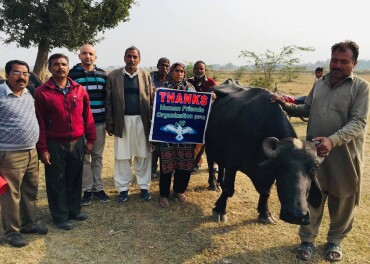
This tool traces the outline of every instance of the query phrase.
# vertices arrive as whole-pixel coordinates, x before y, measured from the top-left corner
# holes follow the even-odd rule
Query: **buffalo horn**
[[[262,145],[263,149],[264,152],[267,157],[272,158],[277,156],[278,152],[278,148],[277,148],[279,141],[280,140],[274,137],[269,137],[264,140]]]

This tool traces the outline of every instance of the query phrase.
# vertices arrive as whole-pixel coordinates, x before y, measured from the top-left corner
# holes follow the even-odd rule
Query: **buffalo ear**
[[[319,185],[318,181],[316,177],[315,176],[311,183],[311,187],[309,191],[308,201],[314,208],[318,208],[320,205],[322,201],[322,194],[321,189]]]

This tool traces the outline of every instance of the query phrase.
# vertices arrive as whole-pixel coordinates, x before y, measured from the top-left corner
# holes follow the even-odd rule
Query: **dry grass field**
[[[131,186],[129,200],[125,203],[120,204],[116,202],[117,192],[114,186],[113,176],[113,139],[108,136],[105,149],[103,174],[106,190],[111,197],[111,202],[103,204],[95,200],[91,205],[82,208],[89,216],[88,220],[81,222],[75,222],[75,228],[70,231],[62,231],[52,225],[46,197],[43,166],[40,166],[40,178],[38,209],[38,216],[41,223],[49,228],[49,234],[45,236],[33,235],[26,235],[26,239],[31,243],[27,247],[18,249],[5,244],[0,245],[0,263],[155,263],[211,263],[215,264],[242,263],[303,263],[295,258],[295,253],[299,240],[297,233],[299,227],[279,220],[276,225],[263,225],[256,222],[257,214],[256,208],[258,196],[248,177],[241,173],[237,173],[235,194],[228,202],[228,223],[216,223],[211,220],[211,211],[220,193],[207,191],[207,168],[205,163],[199,172],[191,177],[190,184],[186,194],[189,199],[189,204],[181,204],[170,198],[170,208],[162,209],[159,204],[158,180],[153,180],[151,188],[152,200],[148,202],[141,202],[136,184]],[[353,230],[343,243],[344,255],[343,263],[370,263],[370,142],[370,129],[368,129],[365,168],[363,178],[363,193],[361,204],[357,209]],[[315,76],[307,74],[292,83],[278,85],[281,91],[295,95],[305,95],[310,89]],[[328,224],[327,210],[316,243],[316,249],[310,263],[325,263],[324,254]],[[275,217],[278,218],[280,205],[274,188],[270,200],[270,208]],[[300,119],[292,118],[291,121],[300,137],[304,138],[306,126]],[[227,77],[223,76],[216,81],[222,82]],[[370,75],[364,76],[370,82]]]

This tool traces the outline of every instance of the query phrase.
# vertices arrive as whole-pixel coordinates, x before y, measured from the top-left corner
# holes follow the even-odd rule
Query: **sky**
[[[141,67],[147,67],[156,66],[158,59],[164,56],[169,58],[172,63],[178,61],[187,63],[202,60],[209,64],[222,64],[232,63],[238,66],[248,64],[247,59],[239,57],[242,50],[252,51],[258,54],[263,54],[268,49],[278,53],[284,46],[295,45],[314,48],[315,52],[306,52],[299,55],[302,62],[306,63],[329,60],[330,56],[330,49],[333,44],[347,39],[355,41],[360,47],[359,59],[370,59],[369,9],[367,7],[367,1],[361,0],[346,1],[342,0],[313,0],[307,1],[287,0],[271,1],[263,0],[254,1],[246,0],[136,0],[138,4],[133,6],[130,11],[130,20],[100,34],[104,39],[95,46],[98,57],[96,63],[99,67],[118,66],[124,66],[123,58],[125,49],[134,44],[141,52]],[[1,41],[0,52],[0,68],[3,68],[8,60],[19,59],[26,61],[33,68],[37,53],[37,47],[28,49],[18,48],[16,44],[4,45]],[[52,50],[49,54],[61,52],[69,56],[71,66],[79,62],[78,57],[78,51],[71,52],[65,49],[56,48]],[[4,32],[0,32],[0,38],[5,38]]]

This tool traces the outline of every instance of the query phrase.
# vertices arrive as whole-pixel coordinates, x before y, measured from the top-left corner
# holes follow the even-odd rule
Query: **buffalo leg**
[[[219,191],[220,191],[218,183],[216,182],[215,171],[213,168],[214,161],[211,157],[207,155],[207,161],[209,177],[208,180],[209,185],[208,190]]]
[[[218,175],[217,182],[221,187],[222,189],[224,184],[225,169],[221,166],[219,166],[219,170]]]
[[[233,196],[234,192],[234,186],[235,182],[236,170],[232,170],[226,169],[225,174],[224,185],[224,189],[223,187],[221,195],[215,204],[215,208],[213,208],[213,218],[216,222],[217,221],[227,222],[226,209],[227,204],[227,200],[228,198]]]
[[[257,209],[259,214],[258,220],[263,223],[266,224],[274,224],[277,222],[271,214],[268,207],[268,200],[270,196],[270,192],[266,192],[268,193],[260,193],[260,195]]]

